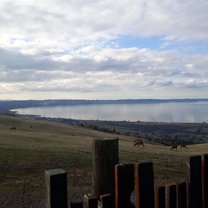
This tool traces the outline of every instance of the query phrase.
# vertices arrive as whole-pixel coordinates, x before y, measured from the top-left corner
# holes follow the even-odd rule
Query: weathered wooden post
[[[185,182],[181,182],[183,183],[178,184],[177,188],[178,186],[178,208],[187,208],[187,183]]]
[[[172,185],[168,185],[167,188],[167,202],[168,206],[166,207],[171,208],[177,208],[177,191],[176,184],[170,184]]]
[[[153,208],[155,207],[154,194],[154,183],[153,164],[150,162],[143,162],[145,163],[141,163],[137,164],[136,169],[136,208]]]
[[[85,208],[98,208],[98,198],[96,197],[94,197],[90,195],[85,194],[84,196],[83,203]]]
[[[203,207],[206,208],[208,207],[208,154],[207,154],[203,155],[202,171],[203,179]]]
[[[119,162],[118,139],[94,139],[92,145],[92,179],[93,191],[93,195],[98,197],[101,195],[105,194],[110,193],[113,198],[114,198],[115,192],[115,186],[114,169],[115,165],[119,163]]]
[[[71,204],[71,208],[83,208],[83,203],[81,202],[71,202],[70,206]]]
[[[129,164],[121,165],[123,164],[119,164],[115,166],[115,208],[135,208],[135,206],[131,203],[130,199],[131,195],[134,190],[134,184],[135,186],[134,177],[134,166],[133,164]]]
[[[46,192],[46,208],[66,208],[68,207],[67,198],[67,175],[65,171],[61,169],[51,169],[53,170],[49,170],[45,171]]]
[[[101,204],[101,208],[113,208],[114,206],[113,207],[113,202],[111,194],[103,194],[105,195],[101,195],[100,198]]]
[[[161,187],[157,187],[155,193],[155,208],[166,208],[166,198],[165,196],[166,190],[165,186],[159,186]]]
[[[197,208],[202,207],[202,173],[201,156],[194,156],[190,157],[188,165],[188,176],[189,194],[189,198],[188,203],[189,201],[188,207],[191,208]]]

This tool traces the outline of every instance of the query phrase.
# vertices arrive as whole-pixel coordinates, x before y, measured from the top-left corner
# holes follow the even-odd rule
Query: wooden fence
[[[117,164],[115,167],[115,199],[113,199],[111,194],[106,193],[99,197],[85,195],[83,201],[78,203],[70,203],[70,208],[99,208],[97,207],[106,208],[182,208],[208,208],[208,155],[191,156],[187,164],[188,168],[187,173],[187,180],[179,184],[171,184],[159,187],[154,187],[153,164],[149,162],[134,164]],[[67,191],[67,176],[66,172],[60,169],[50,170],[45,172],[47,192],[47,208],[68,208]],[[135,201],[132,203],[132,193],[135,189]]]

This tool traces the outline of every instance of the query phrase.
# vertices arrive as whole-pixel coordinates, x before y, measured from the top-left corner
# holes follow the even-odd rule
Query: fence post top
[[[135,165],[138,166],[152,166],[154,164],[152,162],[144,161],[142,162],[136,162]]]
[[[200,159],[201,159],[201,156],[203,155],[192,155],[194,156],[190,156],[189,159],[189,160]]]
[[[122,164],[124,163],[120,163],[115,165],[115,169],[127,169],[125,168],[130,169],[128,168],[133,169],[134,169],[134,164],[132,163],[128,163]]]
[[[45,173],[47,175],[53,175],[64,174],[67,172],[62,169],[48,169],[50,170],[46,170]]]
[[[115,141],[119,140],[118,136],[117,138],[97,138],[93,140],[95,141]]]
[[[164,186],[166,187],[172,187],[177,186],[177,183],[171,182],[173,183],[169,183]]]

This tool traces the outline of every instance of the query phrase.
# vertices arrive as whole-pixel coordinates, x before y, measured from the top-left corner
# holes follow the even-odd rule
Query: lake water
[[[120,121],[124,120],[129,121],[164,122],[186,122],[191,123],[204,122],[208,122],[208,102],[194,102],[180,103],[174,102],[176,103],[168,103],[146,104],[101,104],[79,105],[62,106],[48,107],[42,107],[15,109],[19,114],[39,115],[44,117],[63,118],[79,119],[88,120],[107,120]]]

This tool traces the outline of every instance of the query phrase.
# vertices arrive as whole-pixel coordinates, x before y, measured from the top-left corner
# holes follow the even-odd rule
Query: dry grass
[[[93,139],[102,138],[114,138],[118,135],[99,132],[84,128],[57,123],[33,120],[1,115],[0,118],[0,207],[45,207],[44,180],[44,171],[47,169],[58,168],[62,168],[68,172],[69,199],[77,200],[82,198],[83,193],[91,192],[91,145]],[[125,136],[119,136],[119,146],[120,162],[127,163],[131,163],[145,161],[152,161],[154,164],[154,168],[156,183],[160,184],[180,181],[185,179],[186,167],[186,160],[190,155],[194,155],[207,153],[208,144],[204,144],[188,146],[188,149],[181,149],[170,151],[169,147],[155,144],[145,143],[145,148],[139,147],[133,147],[133,138]],[[10,126],[15,126],[18,130],[10,130]]]

